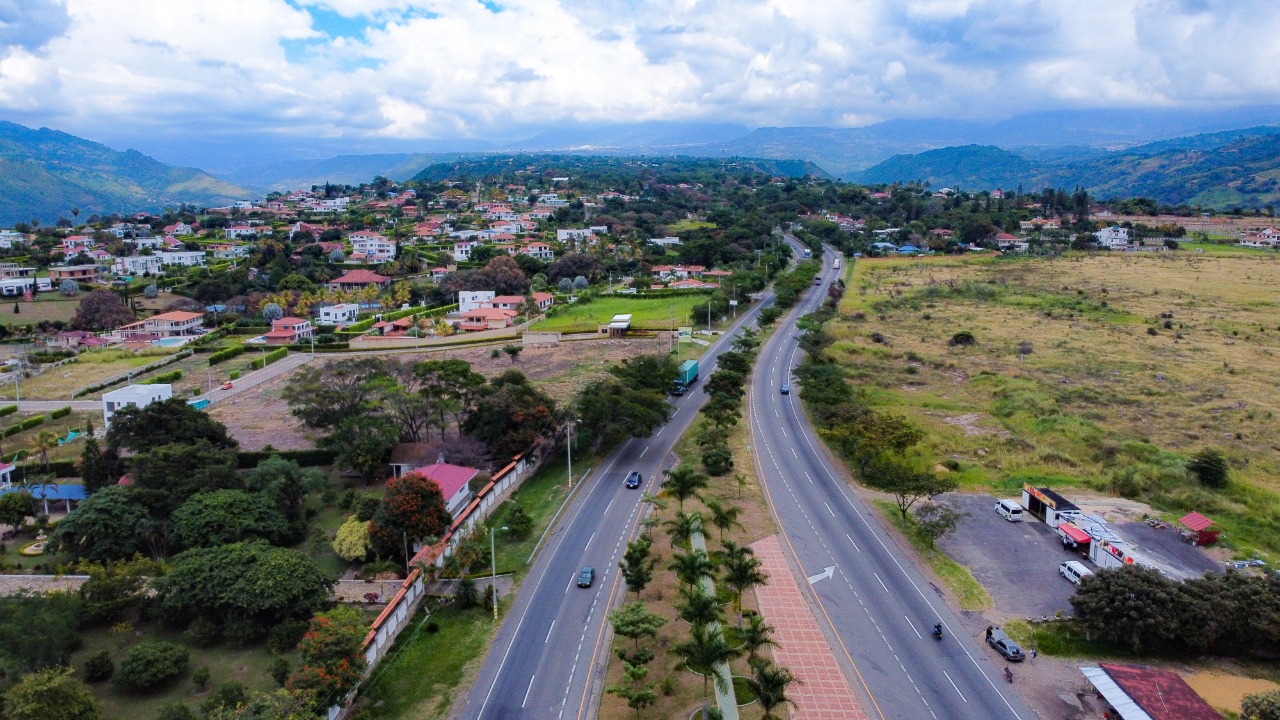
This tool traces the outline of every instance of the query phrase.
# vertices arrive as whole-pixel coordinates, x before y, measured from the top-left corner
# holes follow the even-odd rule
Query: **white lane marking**
[[[616,495],[612,498],[611,498],[605,509],[603,513],[605,515],[607,515],[610,508],[611,508],[612,504],[616,499]]]
[[[956,684],[945,670],[942,670],[943,673],[961,698],[966,704],[968,702],[964,695],[960,690]]]
[[[915,627],[914,625],[906,615],[904,615],[904,620],[906,620],[908,625],[915,633],[919,639],[923,639],[923,637]]]
[[[846,537],[857,551],[860,553],[862,552],[857,544],[851,537],[847,532]]]
[[[526,705],[535,679],[536,679],[536,675],[531,677],[530,682],[521,705],[522,709]]]
[[[889,592],[887,587],[877,572],[873,571],[873,574],[886,592]]]
[[[790,448],[795,458],[798,459],[798,454],[795,449],[796,448],[792,447]]]
[[[551,635],[553,631],[555,625],[555,621],[554,619],[549,629],[546,637],[544,640],[544,645],[548,642]]]
[[[826,508],[833,518],[836,517],[836,516],[830,505],[823,501],[823,503]]]
[[[646,446],[639,457],[643,458],[650,446]]]
[[[823,572],[806,577],[808,581],[811,585],[823,579],[829,579],[833,577],[836,566],[833,565],[825,567]]]
[[[811,484],[813,483],[813,479],[810,474],[806,471],[803,472],[805,476]]]

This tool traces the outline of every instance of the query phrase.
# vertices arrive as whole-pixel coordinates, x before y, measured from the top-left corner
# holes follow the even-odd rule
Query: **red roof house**
[[[1222,716],[1194,691],[1177,673],[1153,668],[1101,663],[1097,666],[1082,667],[1081,671],[1096,689],[1099,696],[1111,706],[1111,712],[1121,720],[1222,720]]]
[[[366,269],[352,270],[329,282],[329,288],[333,290],[340,290],[345,291],[361,289],[372,284],[380,289],[387,287],[390,278]]]
[[[437,463],[417,468],[413,471],[421,474],[434,482],[440,487],[445,500],[447,509],[456,518],[458,514],[470,501],[472,494],[469,487],[470,481],[480,473],[479,469],[444,463]]]

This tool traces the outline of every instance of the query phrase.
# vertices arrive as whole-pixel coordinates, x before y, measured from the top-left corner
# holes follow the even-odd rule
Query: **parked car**
[[[1023,509],[1018,500],[1008,499],[996,499],[994,507],[995,511],[1007,520],[1011,522],[1019,522],[1023,521]]]
[[[1093,572],[1087,568],[1084,564],[1078,561],[1066,561],[1060,564],[1059,569],[1060,574],[1078,587],[1082,580],[1086,577],[1093,575]]]
[[[642,482],[642,475],[637,471],[632,471],[626,476],[625,487],[629,489],[638,489]]]
[[[988,632],[987,639],[988,644],[999,653],[1008,661],[1013,662],[1022,662],[1025,658],[1025,654],[1021,648],[1009,638],[1005,632],[999,627],[995,627]]]
[[[590,566],[586,566],[581,571],[578,577],[577,585],[581,588],[588,588],[592,586],[595,578],[595,573],[594,568]]]

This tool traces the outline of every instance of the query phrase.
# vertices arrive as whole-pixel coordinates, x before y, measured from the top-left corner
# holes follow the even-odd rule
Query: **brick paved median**
[[[755,591],[761,614],[774,629],[773,639],[779,644],[773,651],[775,662],[791,670],[801,682],[788,690],[797,705],[791,714],[792,720],[865,720],[867,716],[849,686],[788,565],[776,535],[762,539],[751,545],[769,579],[768,585],[757,587]]]

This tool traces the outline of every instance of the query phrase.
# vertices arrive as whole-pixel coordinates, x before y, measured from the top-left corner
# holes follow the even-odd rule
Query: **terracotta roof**
[[[294,316],[290,316],[286,317],[283,317],[273,322],[273,325],[293,325],[308,322],[305,319]]]
[[[461,490],[466,487],[468,482],[479,473],[479,469],[443,463],[438,463],[417,468],[413,472],[419,473],[434,481],[441,489],[446,501],[450,500]]]
[[[204,317],[202,313],[179,311],[171,311],[152,316],[151,320],[164,320],[176,322],[183,322]]]
[[[477,320],[490,320],[511,318],[517,316],[514,311],[497,308],[487,307],[479,307],[460,314],[462,318]]]
[[[346,284],[361,284],[382,283],[387,282],[390,278],[365,269],[357,269],[348,272],[341,276],[331,281],[331,283]]]

